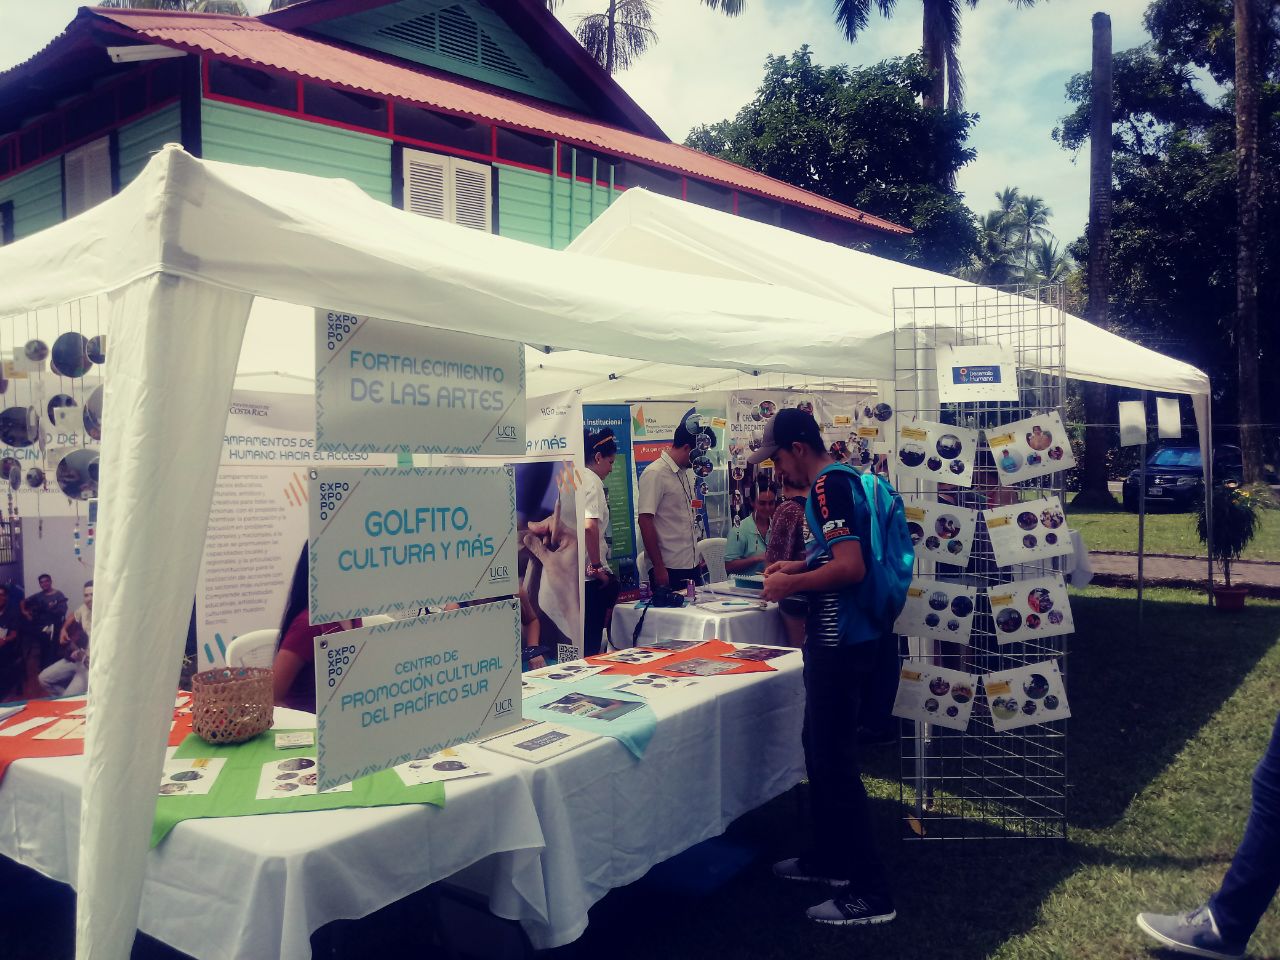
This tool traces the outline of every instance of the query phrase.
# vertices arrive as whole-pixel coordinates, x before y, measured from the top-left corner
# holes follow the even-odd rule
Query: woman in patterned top
[[[770,528],[766,554],[766,567],[780,560],[799,560],[805,558],[805,545],[808,538],[805,505],[808,487],[793,485],[782,471],[776,469],[775,476],[781,485],[782,497],[774,513]],[[805,638],[805,626],[808,610],[807,599],[801,595],[784,598],[779,607],[789,645],[798,648],[803,646]]]

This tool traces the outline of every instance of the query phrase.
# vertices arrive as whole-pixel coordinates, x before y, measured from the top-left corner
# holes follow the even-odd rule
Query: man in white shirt
[[[598,431],[584,430],[584,457],[586,468],[580,490],[583,499],[585,524],[585,545],[587,555],[584,624],[584,652],[587,657],[601,652],[603,633],[618,595],[619,584],[610,567],[610,529],[611,519],[604,482],[612,470],[617,452],[616,438],[611,428],[605,427]]]
[[[88,685],[89,643],[92,626],[93,580],[88,580],[84,586],[84,603],[66,618],[60,637],[65,653],[64,658],[55,662],[40,672],[38,682],[54,697],[77,695],[86,692]]]
[[[700,527],[696,527],[694,480],[689,474],[699,434],[709,436],[711,446],[715,446],[715,436],[708,427],[691,430],[687,416],[676,429],[672,443],[659,460],[648,465],[640,476],[637,508],[639,529],[650,570],[650,582],[655,591],[661,587],[682,590],[690,580],[698,581],[696,544]]]

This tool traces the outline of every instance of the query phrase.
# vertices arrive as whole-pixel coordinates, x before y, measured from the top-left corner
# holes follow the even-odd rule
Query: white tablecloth
[[[750,609],[738,612],[716,611],[696,604],[677,608],[651,608],[645,620],[641,639],[675,638],[680,639],[718,639],[733,643],[773,645],[786,645],[785,631],[776,604],[768,604],[765,609]],[[610,632],[612,646],[619,649],[632,646],[633,631],[642,611],[633,603],[619,604],[614,610]]]
[[[680,700],[653,704],[659,723],[644,758],[638,762],[616,741],[605,738],[538,766],[474,748],[492,776],[446,783],[446,807],[406,806],[184,821],[151,853],[139,924],[144,932],[202,960],[254,957],[308,958],[310,933],[332,920],[362,917],[439,880],[461,875],[467,885],[488,897],[494,914],[521,922],[536,949],[564,945],[586,930],[588,909],[609,890],[636,880],[651,866],[725,829],[732,820],[791,788],[803,775],[800,735],[803,701],[800,654],[774,661],[778,672],[710,678]],[[82,757],[17,761],[0,784],[0,853],[64,883],[75,880]],[[311,716],[279,710],[277,727],[307,726]]]

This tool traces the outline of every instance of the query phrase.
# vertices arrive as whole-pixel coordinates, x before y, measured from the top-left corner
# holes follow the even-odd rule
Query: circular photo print
[[[704,498],[709,490],[705,481],[700,480],[695,483],[694,492],[695,490],[695,497]]]
[[[938,537],[930,535],[925,542],[926,548],[930,550],[935,550],[939,549],[941,542]]]
[[[899,450],[899,458],[902,463],[909,467],[917,467],[923,463],[926,457],[926,452],[924,447],[920,443],[912,441],[903,444]]]
[[[885,402],[879,402],[871,409],[870,413],[877,421],[884,422],[888,421],[893,415],[893,411],[891,405]]]
[[[913,545],[918,544],[925,534],[922,527],[919,523],[913,521],[908,521],[907,526]]]
[[[467,769],[466,763],[454,760],[446,760],[438,762],[433,765],[433,769],[444,772],[455,772]]]
[[[706,457],[696,457],[692,464],[694,472],[697,477],[705,477],[710,475],[714,468],[712,461]]]
[[[1036,547],[1038,543],[1037,538],[1032,534],[1028,534],[1023,537],[1023,546],[1028,549],[1032,549]]]
[[[969,702],[973,696],[972,688],[964,684],[958,684],[952,687],[951,694],[952,698],[956,703],[963,704]]]
[[[1050,529],[1056,529],[1064,523],[1065,519],[1064,513],[1060,510],[1055,508],[1050,508],[1041,512],[1040,517],[1041,524]]]
[[[77,401],[71,396],[64,394],[58,394],[49,400],[47,407],[48,418],[51,424],[55,428],[59,426],[57,410],[61,409],[65,409],[69,411],[74,411],[78,406]],[[66,417],[67,413],[62,416]]]
[[[1037,425],[1032,428],[1032,430],[1025,435],[1027,445],[1034,451],[1045,451],[1052,445],[1052,433]]]
[[[744,468],[739,465],[735,465],[732,470],[732,478],[736,481],[740,481],[744,479],[745,473]]]
[[[775,415],[777,408],[776,403],[772,401],[766,400],[760,403],[759,410],[762,417],[766,419],[771,418]]]
[[[99,459],[97,449],[80,449],[72,452],[62,459],[56,469],[55,479],[59,487],[66,496],[74,500],[88,500],[97,497]]]
[[[838,461],[842,462],[848,459],[848,446],[845,441],[837,440],[832,443],[829,450],[832,457]]]
[[[318,785],[318,773],[312,773],[304,774],[299,777],[298,782],[300,785],[305,786],[314,787]]]
[[[34,432],[30,429],[28,413],[28,408],[15,406],[7,408],[0,412],[0,442],[7,446],[14,447],[25,447],[34,443],[38,435],[38,431]]]
[[[1045,535],[1045,542],[1050,545],[1054,545],[1058,543],[1058,535],[1051,532]]]
[[[23,475],[21,467],[15,460],[14,464],[7,474],[7,479],[9,483],[11,491],[15,492],[21,489],[23,481]]]
[[[78,378],[84,376],[95,363],[88,355],[88,341],[80,333],[68,332],[60,335],[55,341],[52,350],[50,364],[53,371],[58,374],[70,378]]]
[[[39,363],[44,361],[49,356],[49,350],[48,345],[43,341],[38,339],[34,339],[27,342],[24,347],[24,355],[28,361]]]
[[[735,491],[732,496],[732,504],[735,509],[741,508],[743,504],[743,494],[739,491]]]
[[[279,792],[286,793],[295,791],[300,788],[298,782],[288,782],[276,783],[273,789]]]
[[[161,785],[158,792],[162,795],[173,795],[187,792],[188,788],[185,783],[179,783],[169,782]]]
[[[32,467],[27,470],[25,478],[28,486],[32,488],[40,488],[44,486],[46,479],[44,469],[37,467]]]
[[[288,781],[296,779],[299,775],[295,772],[285,772],[276,775],[275,779],[279,781]]]
[[[930,608],[937,611],[941,611],[947,609],[949,602],[949,598],[947,593],[940,590],[936,590],[930,594],[928,602]]]
[[[930,457],[927,461],[927,466],[930,471],[938,472],[942,468],[942,460],[935,457]]]
[[[1005,473],[1015,473],[1023,466],[1023,457],[1017,450],[1003,449],[995,459],[1000,470]]]
[[[653,681],[647,678],[638,678],[630,682],[639,685],[646,685],[652,683]]]
[[[685,417],[683,421],[690,432],[696,432],[704,426],[704,419],[701,414],[694,412],[690,412]]]
[[[20,486],[21,482],[21,466],[18,460],[12,457],[7,457],[0,460],[0,480],[10,480],[16,476],[18,482],[13,486]]]
[[[944,514],[935,521],[935,531],[942,539],[951,539],[957,536],[960,531],[960,522],[954,515]]]
[[[1042,462],[1042,458],[1040,454],[1036,453],[1032,453],[1027,456],[1026,461],[1027,466],[1039,466]]]
[[[1050,711],[1058,709],[1060,702],[1058,697],[1054,695],[1049,695],[1044,698],[1043,705],[1045,709]]]
[[[1038,521],[1036,514],[1030,511],[1023,511],[1017,517],[1017,523],[1019,527],[1025,531],[1033,530],[1037,527]]]
[[[991,704],[991,709],[993,716],[997,719],[1004,721],[1010,720],[1017,716],[1018,710],[1018,701],[1009,697],[998,697]]]
[[[1027,700],[1022,706],[1022,712],[1024,715],[1031,716],[1037,712],[1038,704],[1033,700]]]
[[[1048,456],[1050,460],[1059,461],[1063,459],[1064,453],[1063,448],[1059,446],[1056,446],[1048,451]]]
[[[966,466],[964,462],[960,460],[953,460],[948,464],[948,468],[954,475],[960,475],[965,472]]]
[[[944,459],[953,459],[959,456],[962,450],[963,445],[960,439],[954,434],[944,434],[936,441],[936,451]]]
[[[1032,613],[1027,615],[1025,622],[1027,627],[1031,629],[1038,629],[1041,623],[1041,618],[1039,614]]]
[[[711,435],[705,432],[701,432],[697,436],[695,443],[696,448],[700,451],[706,451],[710,449],[712,445],[712,439]]]
[[[106,339],[105,335],[96,335],[88,340],[87,351],[87,356],[94,364],[101,364],[105,363],[105,343]]]
[[[925,624],[931,628],[936,628],[940,622],[940,617],[935,613],[929,613],[925,618]]]
[[[756,410],[752,411],[750,415],[752,421],[756,422],[760,422],[764,419],[757,408]]]
[[[1042,587],[1032,589],[1028,594],[1028,604],[1033,611],[1040,613],[1046,613],[1053,608],[1054,602],[1051,594],[1049,590]]]
[[[1058,610],[1052,610],[1048,615],[1048,622],[1053,625],[1059,625],[1063,623],[1064,619],[1064,615],[1062,611]]]
[[[170,780],[177,781],[192,781],[201,779],[203,775],[199,772],[194,770],[182,770],[171,775]]]
[[[945,713],[950,718],[957,718],[959,714],[959,708],[953,705],[946,707]]]
[[[101,441],[103,398],[103,388],[100,384],[90,395],[83,409],[83,418],[86,433],[94,440]]]
[[[963,542],[958,539],[954,539],[948,542],[947,547],[948,552],[954,555],[959,555],[964,551],[965,547]]]
[[[298,757],[284,760],[277,765],[279,769],[285,771],[299,771],[308,769],[315,766],[316,761],[306,757]]]
[[[947,629],[952,632],[959,632],[961,626],[958,620],[952,619],[947,621]]]
[[[799,411],[811,415],[813,414],[813,402],[805,400],[807,401],[801,401],[797,403],[796,408]]]
[[[950,607],[952,612],[955,616],[963,618],[970,616],[973,611],[973,601],[968,595],[960,594],[953,598]]]
[[[1037,700],[1044,698],[1050,689],[1050,683],[1047,677],[1041,674],[1036,673],[1031,675],[1023,684],[1023,689],[1027,696]]]
[[[940,677],[934,679],[930,682],[929,689],[935,696],[944,696],[950,691],[950,685],[948,681]]]
[[[1002,632],[1009,633],[1017,631],[1022,626],[1022,616],[1016,609],[1009,607],[1000,611],[995,618],[997,626]]]
[[[933,698],[927,698],[924,704],[924,707],[927,712],[933,713],[937,712],[939,705],[939,701]]]

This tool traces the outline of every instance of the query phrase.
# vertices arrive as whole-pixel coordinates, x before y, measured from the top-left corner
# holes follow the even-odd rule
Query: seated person
[[[761,476],[757,483],[757,490],[752,513],[734,528],[725,551],[726,569],[730,574],[757,575],[762,574],[765,568],[770,525],[777,502],[778,491],[776,486]]]
[[[63,657],[43,669],[39,675],[39,683],[53,697],[72,696],[85,693],[88,689],[89,649],[93,601],[93,580],[84,583],[83,604],[67,616],[60,633],[60,640]]]
[[[316,712],[316,694],[314,670],[314,639],[320,636],[360,627],[362,623],[359,619],[312,625],[309,620],[308,603],[308,547],[304,545],[294,574],[280,628],[280,639],[273,663],[273,695],[275,704],[312,713]]]

